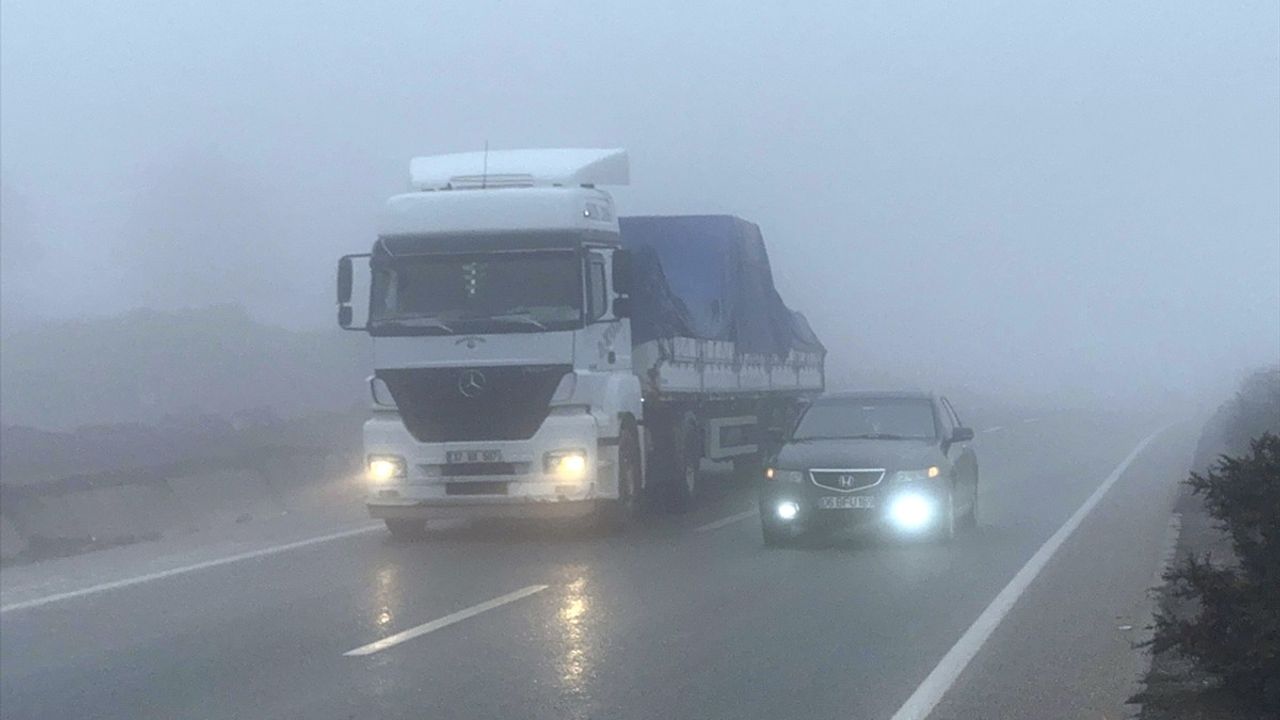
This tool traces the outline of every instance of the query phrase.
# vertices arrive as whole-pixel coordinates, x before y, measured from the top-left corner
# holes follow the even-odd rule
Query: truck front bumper
[[[549,416],[532,439],[512,441],[472,441],[422,444],[411,436],[397,414],[379,414],[365,423],[365,447],[367,455],[389,455],[403,458],[407,476],[369,486],[366,501],[371,517],[382,519],[495,518],[525,517],[536,518],[569,518],[591,514],[599,502],[616,498],[616,443],[600,440],[595,418],[587,413]],[[579,450],[586,454],[586,470],[581,477],[569,480],[544,471],[544,459],[548,452]],[[449,459],[474,453],[476,457],[487,457],[485,453],[500,453],[501,463],[481,463],[502,466],[502,474],[475,474],[475,468]]]
[[[510,502],[508,498],[451,497],[413,503],[390,504],[383,502],[369,502],[367,506],[371,517],[377,519],[496,519],[517,518],[540,519],[571,519],[590,516],[596,509],[599,500],[569,500],[546,502]]]

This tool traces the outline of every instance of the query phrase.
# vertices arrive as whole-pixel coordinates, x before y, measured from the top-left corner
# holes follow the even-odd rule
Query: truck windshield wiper
[[[381,321],[377,323],[379,327],[396,329],[397,328],[405,328],[428,327],[440,329],[448,333],[456,333],[451,327],[433,316],[418,316],[416,317],[408,317],[391,320]]]
[[[544,330],[548,329],[546,325],[536,319],[531,315],[527,313],[509,313],[490,316],[484,319],[500,321],[510,321],[523,322]]]

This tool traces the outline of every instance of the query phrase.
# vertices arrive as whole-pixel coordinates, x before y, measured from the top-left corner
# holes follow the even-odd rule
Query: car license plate
[[[449,464],[468,463],[483,463],[502,462],[502,454],[500,450],[466,450],[462,451],[447,451],[446,456],[446,462]]]
[[[820,503],[819,505],[821,509],[870,509],[874,507],[874,497],[870,496],[825,496],[820,498]]]

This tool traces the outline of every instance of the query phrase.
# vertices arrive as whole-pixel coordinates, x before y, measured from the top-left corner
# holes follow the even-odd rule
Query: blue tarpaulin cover
[[[620,217],[621,243],[631,254],[632,342],[638,344],[660,338],[681,337],[733,341],[738,353],[782,356],[793,350],[822,353],[824,349],[803,316],[788,309],[773,286],[771,269],[760,230],[755,224],[729,215]]]

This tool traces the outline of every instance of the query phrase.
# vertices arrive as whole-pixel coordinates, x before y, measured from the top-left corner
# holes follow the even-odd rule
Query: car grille
[[[436,442],[490,440],[524,440],[533,436],[549,413],[549,403],[560,381],[572,368],[568,365],[542,365],[534,366],[406,369],[385,369],[376,371],[377,377],[385,382],[393,397],[406,428],[420,442]]]
[[[810,471],[810,475],[813,482],[820,487],[840,492],[855,492],[873,487],[881,482],[885,474],[885,469],[815,469]]]

